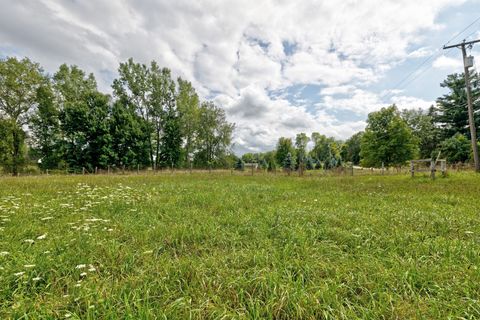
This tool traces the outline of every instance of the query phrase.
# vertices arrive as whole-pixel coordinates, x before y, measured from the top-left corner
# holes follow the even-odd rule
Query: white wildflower
[[[35,266],[35,264],[28,264],[23,266],[26,268],[34,268]]]
[[[19,277],[25,274],[25,272],[21,271],[23,272],[14,273],[15,276]]]
[[[76,266],[75,269],[82,269],[86,267],[86,265],[84,264],[80,264]]]
[[[44,234],[39,236],[38,235],[37,240],[42,240],[46,238],[47,234]]]
[[[5,256],[9,254],[10,253],[6,251],[2,251],[1,253],[0,251],[0,256]]]
[[[39,281],[43,278],[39,277],[35,277],[31,280],[35,281]]]
[[[87,274],[86,272],[82,272],[80,275],[80,277],[84,277],[88,275]]]
[[[24,242],[32,244],[35,242],[33,239],[25,239]]]

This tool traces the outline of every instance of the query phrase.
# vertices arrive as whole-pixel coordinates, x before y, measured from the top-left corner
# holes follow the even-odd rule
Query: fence
[[[322,169],[308,170],[292,170],[289,172],[280,168],[269,171],[258,167],[251,167],[241,171],[230,168],[217,169],[209,168],[194,168],[190,169],[186,168],[179,169],[161,168],[154,170],[150,168],[133,168],[109,166],[106,168],[96,168],[92,170],[87,170],[87,168],[47,170],[41,171],[37,168],[30,168],[18,174],[22,176],[55,175],[159,175],[207,173],[210,174],[226,174],[240,176],[255,176],[259,175],[272,176],[303,176],[307,177],[324,176],[352,176],[375,175],[412,175],[412,162],[410,166],[371,168],[356,166],[343,166],[326,170]],[[444,175],[447,171],[470,171],[474,169],[472,164],[457,163],[449,165],[443,160],[439,160],[440,166],[440,170]],[[420,160],[413,160],[414,164],[414,174],[422,172],[432,174],[431,168],[428,164],[430,159],[422,159]],[[10,174],[0,172],[0,176],[10,176]],[[423,161],[423,165],[418,164]],[[439,171],[435,168],[435,172]]]

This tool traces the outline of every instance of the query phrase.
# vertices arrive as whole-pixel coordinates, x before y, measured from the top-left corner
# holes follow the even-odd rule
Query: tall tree
[[[362,136],[363,136],[363,132],[358,132],[345,141],[346,142],[342,145],[341,152],[342,159],[347,162],[351,162],[352,164],[357,165],[360,163],[360,148]]]
[[[54,169],[59,167],[62,157],[60,148],[61,136],[59,117],[60,114],[51,85],[48,83],[37,90],[37,99],[38,107],[29,124],[32,135],[33,147],[40,160],[39,165],[42,169]]]
[[[360,150],[361,161],[364,166],[380,167],[382,163],[386,166],[402,166],[407,160],[411,159],[416,155],[418,147],[418,143],[407,124],[401,117],[395,105],[393,105],[387,108],[383,108],[379,111],[370,113],[368,116],[366,129],[361,141],[361,152]]]
[[[223,164],[224,160],[228,153],[231,142],[234,124],[229,123],[226,119],[225,111],[211,102],[202,102],[200,109],[200,114],[199,121],[201,124],[198,131],[198,151],[195,156],[195,161],[198,166],[209,167]]]
[[[426,112],[421,109],[417,109],[407,110],[406,109],[401,112],[401,117],[404,119],[414,135],[418,139],[419,145],[419,153],[420,157],[425,158],[431,158],[439,143],[439,137],[440,133],[438,128],[435,126],[434,119],[430,112]],[[433,107],[429,110],[433,110]]]
[[[307,145],[310,140],[308,136],[304,133],[300,133],[296,135],[295,141],[295,145],[297,161],[297,165],[303,165],[305,162],[307,154]]]
[[[179,118],[181,131],[181,135],[184,139],[183,143],[184,149],[183,156],[185,165],[186,163],[189,168],[195,151],[197,135],[199,126],[200,100],[194,88],[191,83],[180,78],[177,79],[178,86],[178,91],[176,101],[177,106],[180,117]]]
[[[112,106],[110,118],[110,134],[112,138],[112,149],[114,157],[113,163],[118,166],[124,165],[132,168],[150,166],[149,141],[149,124],[135,112],[135,107],[124,103],[126,102],[118,99]]]
[[[154,130],[155,152],[155,166],[177,166],[180,159],[182,137],[181,136],[179,115],[176,106],[175,96],[176,94],[175,82],[171,79],[171,71],[166,68],[161,68],[153,61],[150,67],[150,76],[149,81],[151,88],[151,93],[149,99]]]
[[[114,156],[112,149],[112,138],[110,134],[109,107],[109,97],[98,92],[90,92],[80,101],[73,103],[66,103],[60,115],[61,123],[61,128],[65,135],[65,157],[69,166],[75,169],[79,169],[85,167],[92,171],[95,167],[106,168],[110,161]]]
[[[461,74],[454,74],[448,75],[446,80],[441,83],[441,87],[449,89],[450,92],[437,99],[437,103],[433,114],[435,123],[440,126],[442,134],[442,140],[451,137],[457,133],[462,134],[470,138],[469,124],[467,106],[467,100],[465,82],[463,73]],[[473,79],[471,83],[473,106],[474,111],[480,110],[480,82],[477,76],[472,69],[471,77]],[[475,121],[478,135],[480,135],[480,117],[476,116]]]
[[[323,163],[324,168],[327,169],[335,167],[341,164],[341,157],[340,148],[341,142],[337,141],[332,137],[327,138],[327,137],[316,132],[312,132],[312,140],[314,144],[313,148],[310,152],[310,156],[319,162]]]
[[[22,153],[22,148],[26,134],[24,132],[22,127],[27,124],[29,116],[37,101],[37,90],[46,82],[40,66],[26,58],[19,60],[16,58],[11,57],[0,61],[0,117],[7,119],[11,124],[6,127],[10,130],[11,140],[11,169],[12,173],[15,177],[23,163],[24,156]]]
[[[73,65],[69,66],[65,64],[62,64],[54,75],[52,80],[53,84],[53,88],[56,96],[56,101],[59,105],[60,109],[62,109],[66,103],[74,103],[83,99],[87,95],[92,92],[97,91],[97,84],[93,74],[87,74],[77,66]]]
[[[136,111],[142,118],[148,126],[145,128],[147,131],[150,163],[153,169],[155,166],[155,160],[154,162],[155,153],[153,141],[153,121],[160,121],[154,117],[153,110],[150,99],[151,89],[151,83],[150,70],[145,64],[135,63],[131,57],[127,62],[121,63],[118,70],[119,78],[114,80],[112,87],[114,94],[118,99],[122,100],[125,105],[130,105],[135,107]]]
[[[289,153],[292,158],[293,156],[293,161],[294,161],[296,154],[296,152],[294,146],[292,142],[292,139],[283,137],[280,137],[278,141],[275,154],[276,160],[277,163],[283,166],[288,155]]]

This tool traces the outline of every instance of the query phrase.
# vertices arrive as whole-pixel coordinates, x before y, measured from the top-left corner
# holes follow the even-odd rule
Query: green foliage
[[[315,168],[315,161],[309,156],[307,156],[306,161],[306,169],[309,170],[314,170]]]
[[[442,153],[443,157],[445,157],[449,163],[466,162],[470,158],[471,150],[471,144],[469,140],[463,135],[458,133],[452,137],[445,140],[440,144],[440,149]]]
[[[48,83],[37,90],[37,109],[35,114],[31,117],[29,125],[31,131],[33,144],[33,149],[39,160],[39,167],[44,170],[49,169],[56,169],[61,166],[62,156],[60,148],[62,136],[61,135],[59,114],[60,114],[51,85]]]
[[[243,154],[241,158],[242,158],[242,160],[246,163],[252,163],[256,162],[255,159],[255,155],[252,153],[246,153],[244,154]]]
[[[413,135],[418,139],[419,155],[422,158],[431,158],[435,151],[439,143],[440,137],[440,130],[436,126],[434,122],[434,109],[432,105],[428,113],[427,113],[420,109],[412,110],[404,110],[401,112],[401,116],[405,121],[412,131]]]
[[[241,159],[243,158],[238,158],[238,159],[235,165],[235,170],[244,171],[245,164],[243,160]]]
[[[65,137],[62,147],[65,155],[65,160],[70,168],[79,169],[86,167],[89,171],[93,171],[96,167],[105,168],[109,165],[114,157],[112,149],[112,136],[110,135],[109,106],[109,97],[98,92],[92,92],[87,94],[82,100],[73,103],[67,102],[60,114],[61,126],[62,131]]]
[[[228,122],[226,119],[225,111],[211,102],[202,102],[200,109],[200,117],[199,117],[201,125],[198,132],[197,141],[197,146],[198,150],[195,156],[195,164],[199,167],[216,167],[224,165],[223,160],[228,153],[231,142],[234,125]]]
[[[276,157],[276,151],[268,151],[270,152],[266,152],[263,156],[265,162],[266,160],[267,165],[267,169],[268,171],[272,171],[276,170],[277,166]]]
[[[289,151],[284,159],[283,164],[283,168],[286,170],[290,171],[295,169],[295,160],[291,153]]]
[[[437,106],[432,110],[435,123],[439,125],[441,129],[441,134],[443,139],[447,139],[458,133],[462,134],[469,138],[470,138],[467,103],[466,89],[465,85],[464,74],[454,74],[448,75],[446,80],[441,85],[441,87],[449,89],[449,93],[437,99]],[[476,101],[473,106],[475,111],[480,110],[480,83],[476,74],[472,71],[471,75],[473,79],[471,85],[473,101]],[[480,135],[480,117],[476,116],[475,122],[478,134]]]
[[[346,141],[342,146],[341,149],[341,156],[344,162],[350,162],[355,165],[358,165],[360,162],[360,157],[361,141],[363,134],[363,132],[358,132],[352,136],[348,139]]]
[[[128,319],[472,319],[480,317],[478,308],[480,251],[477,237],[480,233],[480,219],[478,213],[479,175],[453,173],[446,179],[411,178],[404,176],[311,177],[307,180],[268,175],[194,174],[190,175],[70,176],[51,176],[47,178],[4,178],[0,184],[0,214],[2,218],[0,244],[0,318],[5,319]]]
[[[296,152],[291,139],[290,138],[280,137],[278,141],[275,154],[276,160],[277,163],[282,165],[283,166],[288,155],[289,153],[291,158],[295,158],[296,156]]]
[[[23,125],[27,124],[31,111],[37,100],[37,91],[46,81],[38,64],[32,62],[26,58],[19,60],[13,57],[4,59],[0,59],[0,117],[4,117],[7,121],[3,125],[2,131],[11,130],[10,132],[3,132],[7,135],[11,135],[10,151],[7,162],[13,175],[17,175],[24,164],[25,151],[24,144],[26,134],[23,130]]]
[[[197,136],[200,124],[199,120],[200,112],[200,100],[194,88],[191,83],[180,78],[178,78],[178,93],[176,99],[177,108],[180,115],[179,121],[180,119],[181,136],[184,137],[184,161],[190,168],[190,162],[196,150]]]
[[[305,164],[305,160],[307,155],[307,145],[310,140],[308,136],[304,133],[300,133],[296,135],[295,141],[296,161],[297,165]]]
[[[24,131],[20,128],[16,122],[11,119],[4,119],[0,118],[0,164],[3,168],[3,171],[9,173],[18,174],[25,164],[25,157],[26,151],[25,140],[26,136]]]
[[[113,154],[112,165],[119,167],[124,165],[128,168],[144,168],[150,165],[149,142],[149,124],[135,112],[135,108],[128,105],[124,105],[122,100],[117,100],[112,106],[110,118],[110,134],[112,141],[111,145]]]
[[[57,102],[62,109],[66,104],[81,101],[88,95],[93,92],[97,91],[97,84],[93,74],[86,75],[86,73],[77,66],[73,65],[69,66],[62,64],[54,75],[52,80],[53,82],[53,88],[56,95]]]
[[[394,105],[387,108],[383,108],[377,112],[370,113],[368,117],[366,130],[361,140],[361,149],[360,153],[362,165],[370,167],[380,167],[383,163],[386,167],[391,166],[401,166],[408,160],[414,158],[417,152],[417,141],[405,121],[401,118],[397,109]]]
[[[342,162],[341,157],[341,142],[336,140],[332,137],[328,138],[324,135],[314,132],[312,135],[311,139],[314,143],[314,147],[310,152],[310,156],[318,162],[322,162],[325,169],[329,169],[341,165]]]

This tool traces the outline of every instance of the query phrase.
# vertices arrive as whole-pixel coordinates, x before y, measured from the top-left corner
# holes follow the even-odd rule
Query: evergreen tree
[[[289,172],[295,168],[295,161],[291,153],[289,152],[288,152],[283,162],[283,168]]]
[[[432,111],[433,120],[441,129],[441,139],[447,139],[453,136],[457,133],[463,134],[470,139],[470,135],[468,115],[467,100],[464,73],[460,74],[454,74],[448,75],[446,80],[441,83],[441,87],[449,89],[450,92],[437,99],[437,105]],[[480,110],[480,82],[478,77],[472,69],[471,74],[472,80],[471,85],[473,100],[473,106],[474,112]],[[476,116],[475,121],[478,136],[480,134],[480,117]]]
[[[235,170],[244,171],[244,165],[245,165],[243,160],[241,159],[243,158],[238,158],[238,159],[235,165]]]

